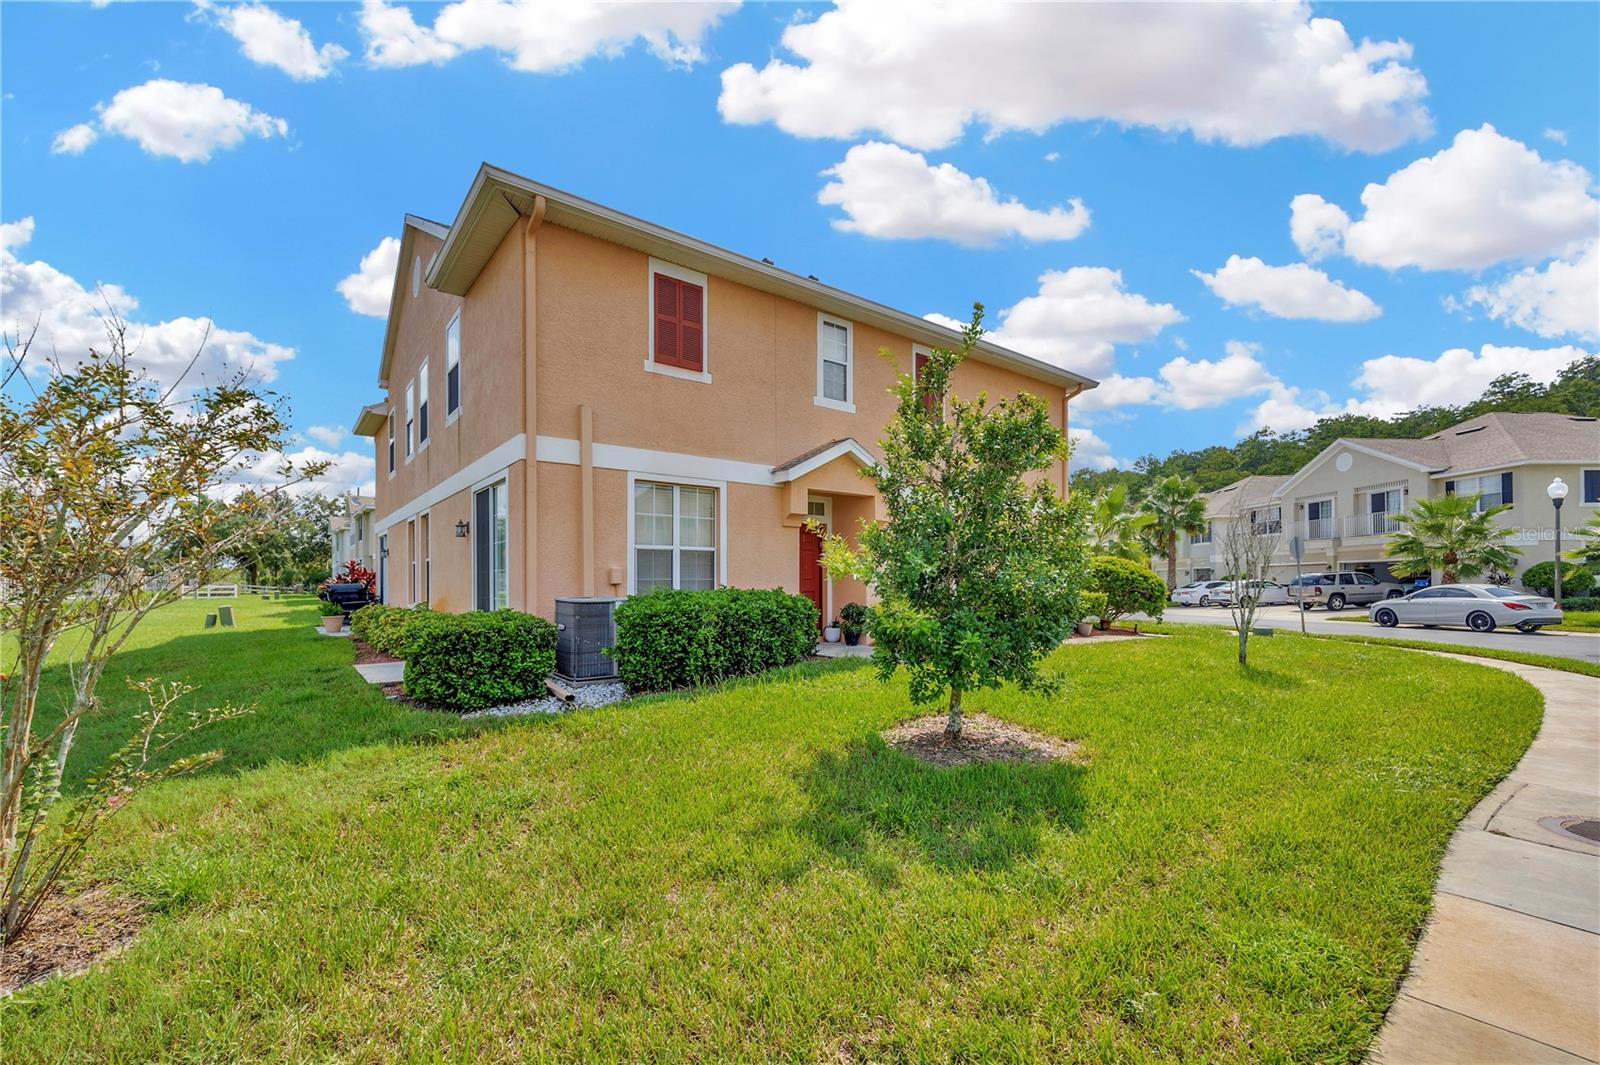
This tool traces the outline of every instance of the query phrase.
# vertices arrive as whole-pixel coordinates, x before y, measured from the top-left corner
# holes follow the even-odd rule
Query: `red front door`
[[[824,597],[824,577],[821,565],[822,537],[808,528],[800,528],[799,533],[799,581],[800,593],[810,599],[818,607],[819,627],[826,623]]]

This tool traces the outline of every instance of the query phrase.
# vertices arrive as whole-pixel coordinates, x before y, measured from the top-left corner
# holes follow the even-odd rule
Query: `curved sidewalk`
[[[1445,1065],[1449,1063],[1578,1063],[1600,1061],[1600,845],[1552,830],[1540,821],[1578,817],[1600,819],[1600,679],[1491,659],[1441,655],[1516,673],[1540,689],[1546,703],[1540,732],[1518,765],[1459,825],[1442,864],[1431,916],[1368,1060],[1376,1065]]]

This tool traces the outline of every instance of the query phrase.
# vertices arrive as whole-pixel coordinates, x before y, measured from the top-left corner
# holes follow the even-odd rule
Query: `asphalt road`
[[[1389,629],[1373,624],[1331,619],[1366,615],[1364,607],[1352,607],[1334,616],[1321,607],[1305,614],[1305,632],[1319,634],[1355,634],[1436,643],[1447,646],[1484,647],[1564,657],[1600,663],[1600,633],[1570,633],[1542,632],[1526,634],[1505,627],[1490,633],[1476,633],[1466,629],[1426,628],[1404,625]],[[1231,611],[1220,607],[1183,607],[1169,604],[1163,620],[1170,622],[1204,624],[1233,627]],[[1255,624],[1259,627],[1300,631],[1301,611],[1296,607],[1273,606],[1260,608]]]

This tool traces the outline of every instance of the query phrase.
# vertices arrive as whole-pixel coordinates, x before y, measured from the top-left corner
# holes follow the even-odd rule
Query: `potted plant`
[[[322,626],[325,632],[331,635],[337,634],[342,630],[345,617],[342,611],[336,611],[331,614],[326,614],[321,617]]]
[[[824,642],[831,643],[836,643],[840,641],[841,637],[841,633],[840,622],[838,618],[834,618],[823,630],[823,636]]]
[[[839,612],[840,618],[839,628],[847,645],[853,646],[857,645],[861,636],[865,632],[867,612],[866,607],[859,603],[852,602],[843,606]]]

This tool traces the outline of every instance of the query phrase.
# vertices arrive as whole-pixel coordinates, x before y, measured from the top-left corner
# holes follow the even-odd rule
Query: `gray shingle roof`
[[[1225,516],[1239,509],[1262,505],[1274,499],[1278,488],[1288,480],[1287,476],[1251,475],[1204,495],[1206,501],[1208,517]]]
[[[1431,472],[1464,471],[1523,462],[1600,462],[1600,420],[1561,414],[1500,412],[1480,416],[1418,440],[1371,438],[1352,438],[1349,442],[1429,467]]]

